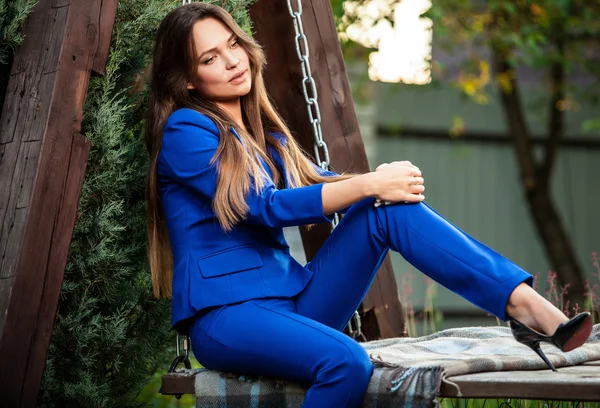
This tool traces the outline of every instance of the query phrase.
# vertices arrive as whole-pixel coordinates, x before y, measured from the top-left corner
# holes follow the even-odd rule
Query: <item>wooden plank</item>
[[[101,3],[100,16],[98,26],[100,32],[98,36],[98,42],[93,59],[92,68],[92,74],[100,75],[104,75],[110,47],[112,29],[116,16],[117,0],[103,0]]]
[[[558,372],[553,372],[549,369],[536,371],[512,371],[479,373],[457,376],[448,379],[458,385],[464,398],[511,398],[572,401],[600,401],[600,363],[596,362],[576,366],[560,368]],[[443,384],[441,391],[442,396],[449,397],[456,397],[455,390],[447,384]]]
[[[332,168],[339,172],[369,172],[369,167],[356,116],[343,59],[329,1],[325,0],[303,0],[303,24],[310,51],[310,63],[317,90],[322,120],[323,136],[329,147]],[[264,47],[268,63],[265,78],[267,88],[278,110],[304,149],[312,154],[314,140],[302,91],[302,72],[295,48],[293,24],[285,1],[276,0],[260,0],[250,8],[250,15],[256,31],[255,38]],[[389,257],[387,257],[379,271],[371,289],[364,300],[361,310],[365,320],[364,329],[368,339],[399,337],[404,335],[403,313],[398,296],[398,291]],[[329,225],[318,225],[309,230],[300,229],[307,259],[311,259],[330,234]]]
[[[164,374],[161,378],[161,386],[160,393],[166,395],[189,394],[195,394],[195,374],[191,374],[187,372],[179,373],[168,373]]]
[[[89,150],[89,141],[79,133],[87,89],[94,58],[107,54],[108,50],[99,50],[99,46],[108,47],[112,29],[108,25],[110,10],[116,12],[116,0],[90,0],[75,2],[56,0],[41,0],[35,7],[24,29],[25,41],[15,55],[0,124],[0,217],[3,221],[0,227],[0,250],[2,254],[0,271],[0,396],[3,406],[18,407],[35,406],[56,311]],[[103,14],[106,20],[102,29],[98,25]]]
[[[67,177],[62,197],[61,195],[59,205],[60,209],[53,227],[52,242],[48,259],[46,275],[38,312],[37,320],[39,327],[35,327],[35,335],[31,341],[29,363],[25,370],[26,380],[23,386],[23,399],[22,406],[35,406],[40,382],[32,379],[42,378],[47,351],[51,336],[59,300],[59,296],[77,212],[78,204],[83,184],[91,144],[89,139],[76,132],[73,136],[70,155],[68,159]],[[18,293],[23,293],[17,289],[16,285],[14,290]],[[14,314],[21,313],[21,308]],[[21,317],[27,319],[26,315]]]
[[[576,366],[560,368],[556,374],[550,370],[490,372],[472,374],[450,377],[449,380],[457,384],[462,392],[461,398],[509,398],[551,400],[572,401],[600,401],[600,361]],[[168,395],[183,394],[195,394],[194,387],[195,375],[184,373],[168,373],[162,376],[162,385],[161,392]],[[456,397],[454,388],[443,383],[441,391],[441,397]]]

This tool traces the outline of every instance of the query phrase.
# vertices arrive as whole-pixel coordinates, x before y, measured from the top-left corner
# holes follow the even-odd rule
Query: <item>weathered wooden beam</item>
[[[15,55],[0,123],[0,261],[0,400],[5,407],[35,407],[51,335],[90,147],[89,140],[80,134],[82,116],[91,70],[104,71],[117,5],[117,0],[83,0],[75,2],[64,0],[39,0],[24,28],[25,40]]]
[[[302,20],[310,51],[310,63],[318,94],[324,138],[329,147],[332,168],[339,172],[368,172],[369,167],[355,112],[347,76],[329,0],[304,0]],[[314,140],[302,91],[302,71],[295,47],[293,24],[285,0],[260,0],[249,9],[256,33],[255,37],[267,54],[266,86],[278,110],[305,150],[312,153]],[[362,305],[363,327],[368,339],[404,336],[404,319],[390,259],[387,257],[379,271],[378,275]],[[308,231],[300,229],[307,259],[311,259],[330,234],[329,225],[319,225]]]
[[[98,42],[94,53],[92,67],[92,74],[99,75],[104,75],[109,54],[112,32],[116,16],[117,0],[110,0],[108,1],[101,1],[98,24],[95,29],[99,30],[97,33],[97,40]]]

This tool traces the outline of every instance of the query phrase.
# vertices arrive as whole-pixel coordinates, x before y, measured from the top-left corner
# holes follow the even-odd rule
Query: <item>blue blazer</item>
[[[172,113],[166,122],[161,149],[158,160],[159,191],[165,215],[174,261],[172,288],[172,325],[185,332],[184,321],[203,309],[257,298],[274,297],[291,297],[302,291],[312,276],[312,272],[293,259],[283,233],[282,227],[328,222],[332,219],[324,215],[321,196],[322,184],[290,189],[285,180],[285,189],[278,189],[270,179],[258,195],[252,187],[246,199],[249,207],[247,219],[228,232],[222,230],[212,209],[212,200],[215,194],[217,177],[216,164],[210,164],[219,143],[219,134],[216,124],[208,117],[192,109],[182,108]],[[270,147],[269,153],[285,174],[286,170],[280,156]],[[325,176],[336,175],[314,165],[318,172]],[[274,135],[284,144],[286,139],[280,135]],[[263,162],[266,172],[272,176],[267,165]],[[237,133],[231,128],[238,141],[242,143]]]

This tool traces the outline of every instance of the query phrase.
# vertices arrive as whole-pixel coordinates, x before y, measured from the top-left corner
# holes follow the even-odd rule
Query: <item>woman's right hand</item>
[[[422,194],[424,191],[424,181],[420,169],[408,161],[401,161],[399,162],[385,163],[378,166],[374,172],[369,173],[369,182],[371,185],[371,192],[373,196],[384,202],[421,202],[425,198]]]

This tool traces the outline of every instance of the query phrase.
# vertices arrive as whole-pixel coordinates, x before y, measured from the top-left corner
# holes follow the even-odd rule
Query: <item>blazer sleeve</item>
[[[326,170],[315,164],[314,162],[310,161],[310,163],[315,171],[322,177],[332,177],[340,175],[332,170]],[[287,141],[285,137],[278,133],[272,133],[270,134],[277,138],[280,143],[284,146],[286,145]],[[344,214],[348,211],[350,207],[345,208],[340,210],[335,213],[339,214]],[[327,218],[329,221],[333,220],[334,216],[333,214]]]
[[[169,119],[165,127],[159,161],[159,169],[163,168],[175,181],[187,186],[203,197],[212,201],[215,195],[217,179],[216,163],[211,164],[211,160],[216,153],[219,141],[218,131],[214,123],[206,116],[194,112],[193,114],[181,115],[173,120]],[[273,227],[281,227],[330,222],[333,217],[324,216],[321,191],[324,183],[292,189],[278,190],[270,179],[266,179],[264,187],[258,192],[252,186],[246,198],[249,209],[246,222]]]

